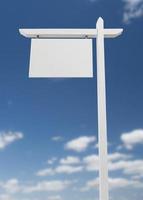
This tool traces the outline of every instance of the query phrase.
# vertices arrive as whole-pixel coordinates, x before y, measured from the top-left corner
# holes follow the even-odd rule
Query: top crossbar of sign
[[[91,38],[96,38],[97,34],[97,29],[19,29],[20,34],[26,37],[31,38],[79,38],[83,39],[86,38],[93,39]],[[123,30],[124,29],[104,29],[104,37],[107,38],[113,38],[117,37],[122,34]]]

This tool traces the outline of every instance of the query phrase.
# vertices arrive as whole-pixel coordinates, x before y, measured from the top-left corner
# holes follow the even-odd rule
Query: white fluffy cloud
[[[0,132],[0,149],[3,149],[10,144],[14,142],[23,138],[23,133],[19,132],[14,132],[8,131],[10,132]]]
[[[75,173],[80,172],[83,170],[83,166],[76,166],[64,165],[60,165],[55,168],[48,168],[40,170],[36,173],[37,176],[41,176],[42,177],[50,175],[60,174],[64,173],[62,174],[71,174]]]
[[[132,20],[136,18],[138,18],[142,16],[143,16],[143,0],[123,0],[124,4],[125,4],[124,6],[124,10],[123,21],[126,23],[130,23],[131,21]]]
[[[11,179],[5,182],[0,182],[0,188],[4,189],[7,193],[14,193],[12,194],[19,192],[21,189],[19,182],[16,178],[12,179]]]
[[[83,168],[82,166],[72,166],[68,165],[70,166],[66,165],[63,165],[59,166],[55,169],[56,173],[61,173],[70,174],[80,172],[84,169]]]
[[[52,168],[47,168],[39,170],[36,174],[38,176],[45,177],[43,176],[55,175],[55,170]]]
[[[99,159],[98,155],[92,154],[87,156],[86,156],[82,159],[81,160],[77,157],[68,156],[67,158],[61,158],[59,162],[60,164],[54,168],[47,168],[39,170],[36,174],[37,176],[41,176],[41,177],[58,174],[71,174],[84,171],[84,170],[89,171],[98,171],[99,167]],[[127,154],[119,153],[120,152],[116,152],[108,155],[108,159],[109,163],[108,163],[110,172],[111,171],[120,170],[126,169],[124,168],[127,166],[127,162],[131,161],[128,159],[132,158],[131,155]]]
[[[121,135],[121,140],[123,143],[123,144],[126,148],[130,150],[137,144],[143,144],[143,129],[136,129],[138,130],[134,130],[130,132],[124,133]]]
[[[44,177],[45,176],[59,174],[70,174],[80,172],[83,170],[83,166],[82,166],[78,164],[82,164],[79,158],[80,157],[74,156],[66,156],[68,157],[62,158],[59,160],[59,164],[54,168],[50,167],[43,169],[39,170],[36,174],[38,176]],[[51,161],[53,161],[54,160],[49,160],[50,162],[50,164],[52,164]]]
[[[61,191],[67,188],[74,183],[72,181],[64,180],[65,181],[60,180],[42,181],[36,182],[38,183],[33,184],[25,183],[27,184],[22,184],[16,179],[11,179],[5,182],[0,182],[0,189],[3,190],[4,194],[4,197],[2,198],[10,197],[10,194],[24,193],[24,194],[36,192],[47,192],[45,191],[56,192]]]
[[[72,182],[70,181],[65,181],[67,180],[63,181],[55,180],[53,181],[41,181],[36,184],[32,186],[26,186],[23,191],[26,193],[39,192],[43,192],[50,191],[52,192],[61,191],[65,189],[70,186]]]
[[[124,169],[124,173],[133,175],[137,175],[141,177],[143,177],[143,160],[132,160],[134,161],[130,161],[126,162],[126,167]]]
[[[125,160],[131,158],[131,155],[117,152],[113,153],[112,153],[108,155],[108,160],[111,161],[122,160],[120,159]]]
[[[134,180],[123,178],[110,178],[108,179],[109,181],[109,189],[124,188],[129,186],[136,187],[143,187],[143,184],[141,182]],[[81,188],[81,191],[86,191],[92,189],[98,188],[99,186],[99,179],[97,178],[92,180],[87,181],[87,182],[83,188]]]
[[[143,175],[143,160],[129,160],[125,161],[119,161],[115,163],[113,163],[109,166],[111,170],[124,170],[122,171],[126,174],[135,175],[139,175],[141,178]]]
[[[124,174],[138,177],[139,178],[143,177],[143,160],[133,160],[131,156],[127,154],[121,154],[117,152],[116,153],[110,154],[109,153],[108,160],[108,165],[109,171],[117,171],[119,170],[123,172]],[[88,171],[98,171],[99,167],[99,159],[97,155],[89,155],[84,158],[83,161],[85,165],[85,169]]]
[[[98,171],[99,167],[99,157],[96,155],[88,155],[90,156],[85,156],[87,157],[83,158],[83,162],[85,165],[86,170],[89,171]]]
[[[93,155],[95,154],[84,157],[83,161],[85,165],[86,170],[89,171],[98,171],[99,167],[99,159],[98,155]],[[124,160],[123,161],[131,157],[131,156],[127,154],[124,154],[117,152],[110,154],[108,156],[109,165],[108,163],[109,167],[109,170],[115,170],[116,162],[120,160]]]
[[[72,150],[78,152],[82,152],[86,150],[89,146],[91,144],[96,141],[96,137],[94,136],[81,136],[83,137],[79,137],[72,140],[66,143],[68,144],[65,145],[65,149]]]

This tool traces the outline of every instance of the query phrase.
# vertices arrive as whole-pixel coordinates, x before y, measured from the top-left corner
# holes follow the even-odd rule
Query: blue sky
[[[94,79],[28,79],[28,71],[30,47],[30,41],[19,34],[18,29],[21,28],[95,28],[98,17],[102,16],[105,21],[105,26],[111,28],[124,28],[124,32],[122,36],[116,39],[106,40],[106,68],[107,90],[108,129],[109,153],[109,169],[110,199],[123,200],[143,199],[143,160],[142,156],[143,146],[143,95],[142,91],[143,87],[142,64],[143,41],[142,37],[143,33],[143,0],[120,0],[116,1],[112,0],[71,0],[45,0],[37,1],[31,0],[20,1],[16,0],[10,1],[6,0],[0,2],[0,22],[1,26],[0,49],[0,200],[79,200],[87,200],[98,199],[98,156],[97,133],[96,66],[96,58],[94,55]]]

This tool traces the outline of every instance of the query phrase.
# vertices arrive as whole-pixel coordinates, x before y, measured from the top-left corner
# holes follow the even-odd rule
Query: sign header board
[[[29,77],[40,77],[38,78],[55,77],[75,78],[82,77],[93,77],[93,68],[92,43],[92,39],[32,39],[31,44],[30,66],[29,73]]]

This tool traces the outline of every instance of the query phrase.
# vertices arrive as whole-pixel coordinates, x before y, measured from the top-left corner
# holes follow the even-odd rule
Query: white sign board
[[[92,43],[92,39],[32,39],[31,47],[30,66],[29,77],[82,77],[93,77],[93,70]]]

